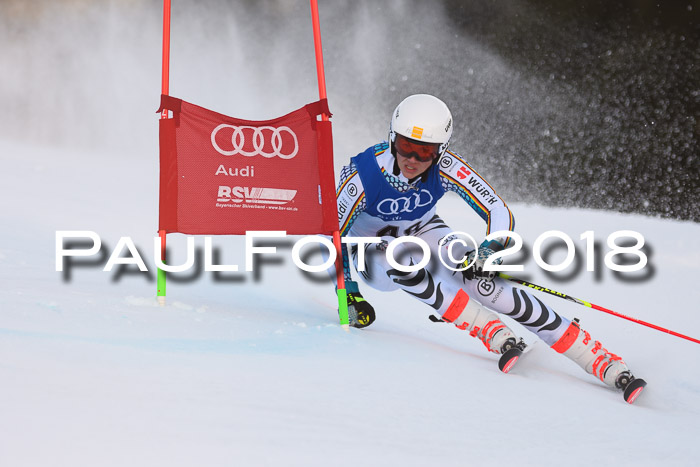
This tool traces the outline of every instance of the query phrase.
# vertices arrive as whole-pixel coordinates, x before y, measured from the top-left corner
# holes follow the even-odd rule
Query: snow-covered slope
[[[634,406],[540,342],[509,376],[498,372],[495,358],[478,341],[450,325],[430,323],[427,309],[401,293],[380,294],[364,286],[363,292],[378,311],[378,320],[369,329],[344,331],[337,325],[332,285],[306,277],[291,264],[289,247],[280,247],[279,262],[264,264],[257,275],[225,273],[220,281],[204,271],[196,280],[168,282],[168,305],[156,305],[154,274],[103,272],[98,264],[73,268],[69,279],[55,270],[55,230],[96,230],[110,253],[120,236],[132,237],[152,272],[152,238],[157,227],[157,167],[154,155],[143,155],[143,162],[117,155],[95,155],[0,143],[0,212],[2,223],[0,257],[0,466],[71,465],[130,466],[253,465],[694,465],[700,453],[696,440],[700,427],[700,346],[551,296],[540,296],[566,317],[579,317],[586,328],[650,384]],[[605,253],[606,236],[619,229],[640,231],[650,248],[649,277],[636,283],[622,282],[599,262],[594,273],[580,266],[565,283],[543,275],[530,256],[523,276],[583,299],[700,338],[698,271],[700,225],[594,211],[552,209],[512,204],[519,231],[529,246],[545,230],[562,230],[572,237],[583,260],[582,232],[593,230]],[[440,202],[444,217],[457,229],[483,234],[482,222],[454,197]],[[216,238],[224,262],[242,264],[243,244],[240,238]],[[169,240],[176,261],[184,255],[184,240],[173,234]],[[516,323],[508,322],[531,343],[535,338]]]

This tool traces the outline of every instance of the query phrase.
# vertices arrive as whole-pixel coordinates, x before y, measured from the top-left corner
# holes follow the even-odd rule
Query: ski
[[[529,346],[521,339],[520,341],[510,348],[503,353],[499,359],[498,365],[500,370],[504,373],[508,374],[518,361],[523,354],[531,350],[531,346]]]
[[[647,385],[646,381],[640,378],[635,378],[632,376],[629,377],[631,378],[623,388],[623,394],[624,400],[630,404],[633,404],[638,397],[646,386]]]

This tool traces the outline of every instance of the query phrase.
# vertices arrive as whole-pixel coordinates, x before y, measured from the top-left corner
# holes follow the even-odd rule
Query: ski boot
[[[584,369],[587,373],[591,374],[609,386],[623,391],[625,400],[632,404],[646,385],[646,381],[634,377],[625,363],[620,357],[607,351],[599,341],[594,341],[588,332],[580,328],[578,319],[574,319],[561,338],[552,345],[553,349],[569,358]]]
[[[480,339],[487,349],[489,351],[500,355],[517,346],[519,342],[514,333],[493,313],[474,300],[470,300],[469,296],[460,288],[455,298],[442,317],[444,321],[453,323],[460,329],[468,331],[471,336]]]

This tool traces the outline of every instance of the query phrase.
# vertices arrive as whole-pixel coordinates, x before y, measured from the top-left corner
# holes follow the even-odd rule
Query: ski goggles
[[[397,133],[395,137],[394,146],[398,155],[408,159],[414,158],[421,162],[428,162],[438,157],[440,153],[440,143],[429,143],[412,140]]]

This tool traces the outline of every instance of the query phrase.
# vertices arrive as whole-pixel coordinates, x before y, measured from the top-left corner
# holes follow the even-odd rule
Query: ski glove
[[[478,248],[478,253],[473,250],[468,253],[464,265],[470,265],[463,273],[464,277],[469,280],[479,278],[491,281],[496,277],[497,271],[484,271],[484,265],[488,258],[496,252],[504,249],[504,246],[496,240],[487,241],[485,239]],[[492,263],[499,265],[503,263],[502,258],[497,258]]]
[[[374,309],[363,297],[360,293],[357,282],[353,281],[346,281],[347,300],[348,308],[349,325],[358,328],[363,328],[369,326],[376,318]]]

